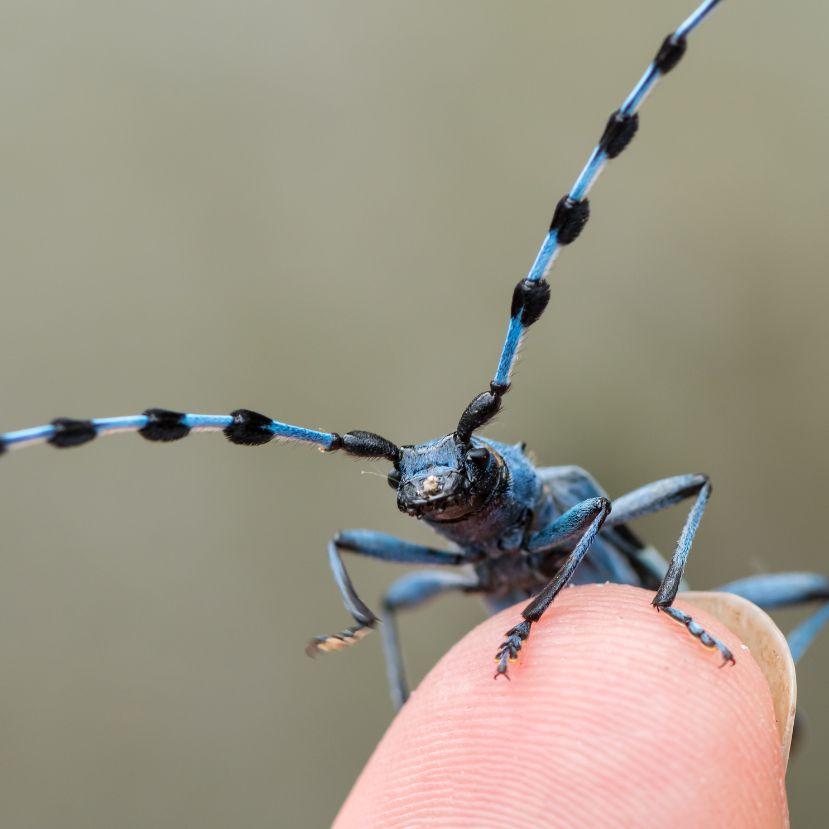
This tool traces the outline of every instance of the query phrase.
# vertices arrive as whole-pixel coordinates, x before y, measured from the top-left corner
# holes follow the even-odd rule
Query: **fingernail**
[[[780,748],[784,766],[788,763],[795,715],[797,694],[795,667],[785,637],[769,616],[756,605],[745,599],[729,593],[691,591],[681,594],[681,598],[698,607],[716,618],[740,639],[745,650],[749,652],[763,673],[770,688],[780,741]]]

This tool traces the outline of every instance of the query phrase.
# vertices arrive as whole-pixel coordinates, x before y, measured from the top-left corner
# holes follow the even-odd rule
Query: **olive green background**
[[[0,429],[11,430],[66,416],[120,416],[155,406],[221,413],[247,406],[288,422],[334,430],[369,428],[405,444],[444,434],[495,370],[513,285],[528,270],[557,199],[574,180],[611,111],[621,102],[666,33],[690,12],[692,0],[545,2],[4,2],[0,3],[0,256]],[[215,434],[164,447],[124,435],[66,454],[42,447],[5,457],[0,465],[0,826],[22,827],[315,827],[327,825],[390,718],[377,635],[347,653],[311,662],[302,653],[307,638],[349,623],[326,566],[325,542],[339,527],[371,527],[425,542],[429,532],[399,513],[377,466],[296,446],[232,447]],[[703,588],[749,573],[810,568],[827,571],[829,292],[826,220],[828,116],[827,4],[725,2],[692,38],[687,58],[644,105],[640,135],[592,191],[593,221],[553,270],[553,302],[529,337],[504,413],[488,433],[502,440],[526,440],[544,464],[580,463],[614,495],[670,473],[708,471],[715,493],[691,557],[688,579]],[[794,827],[818,826],[826,819],[829,749],[829,636],[823,636],[798,671],[808,734],[789,774]],[[405,618],[402,635],[416,677],[483,615],[477,600],[456,597]],[[371,605],[401,568],[354,561],[353,579]],[[659,546],[670,549],[684,516],[677,509],[638,525]]]

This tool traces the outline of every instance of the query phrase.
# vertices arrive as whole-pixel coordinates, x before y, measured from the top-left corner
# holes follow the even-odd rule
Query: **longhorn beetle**
[[[383,637],[391,695],[398,707],[409,695],[394,621],[396,613],[447,592],[480,593],[493,611],[527,600],[516,622],[493,647],[495,678],[508,676],[509,664],[518,658],[534,624],[551,608],[558,593],[569,584],[610,580],[654,589],[653,607],[688,629],[690,647],[705,646],[719,653],[724,665],[734,661],[734,655],[690,617],[673,606],[691,546],[711,492],[710,480],[703,474],[685,474],[650,483],[611,501],[590,474],[576,466],[536,467],[522,444],[510,445],[485,438],[480,432],[498,413],[511,386],[517,351],[528,329],[542,317],[550,299],[548,275],[561,250],[578,239],[590,216],[589,191],[606,164],[624,151],[638,131],[640,107],[656,82],[675,68],[685,54],[689,36],[720,1],[706,0],[679,27],[665,37],[638,83],[608,119],[598,141],[574,183],[555,205],[549,228],[529,272],[514,288],[505,342],[490,385],[468,404],[451,433],[418,445],[399,445],[370,431],[322,431],[284,423],[245,408],[224,415],[196,414],[151,407],[139,415],[85,419],[60,417],[45,425],[0,434],[0,453],[44,442],[59,449],[79,446],[103,435],[132,431],[151,442],[173,442],[200,431],[222,432],[231,443],[256,447],[277,439],[314,445],[325,452],[382,460],[391,465],[387,481],[395,493],[398,510],[422,520],[452,544],[449,550],[428,547],[364,529],[338,532],[328,547],[329,564],[353,624],[339,632],[315,637],[308,646],[309,654],[342,649],[359,640],[381,620],[360,598],[345,567],[343,553],[433,568],[408,574],[394,583],[383,600]],[[829,615],[829,580],[815,573],[786,573],[748,577],[720,588],[743,596],[768,609],[818,600],[824,604],[788,637],[794,658],[799,659]],[[669,563],[637,538],[628,525],[637,518],[685,502],[691,503],[682,531]]]

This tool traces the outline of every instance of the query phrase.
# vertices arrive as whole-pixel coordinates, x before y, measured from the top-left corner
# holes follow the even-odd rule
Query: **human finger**
[[[520,605],[488,619],[453,648],[429,674],[387,731],[339,814],[335,828],[454,827],[486,828],[607,827],[787,827],[784,769],[770,686],[748,651],[720,622],[680,600],[676,603],[734,652],[737,664],[721,667],[718,652],[706,649],[682,627],[651,607],[652,594],[636,588],[607,584],[566,589],[532,631],[516,664],[510,666],[511,681],[493,681],[493,655],[506,630],[520,620]]]

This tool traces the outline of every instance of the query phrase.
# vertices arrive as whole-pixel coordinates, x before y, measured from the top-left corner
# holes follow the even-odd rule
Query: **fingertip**
[[[511,682],[493,681],[493,655],[506,630],[520,620],[520,606],[490,618],[457,644],[424,680],[385,735],[341,811],[335,827],[437,827],[588,826],[612,823],[642,827],[670,822],[672,829],[712,825],[775,827],[788,825],[783,770],[769,686],[748,652],[723,625],[689,605],[676,604],[732,649],[738,662],[719,671],[719,660],[681,626],[650,606],[651,593],[618,585],[592,585],[564,591],[532,632],[517,663],[510,666]]]

